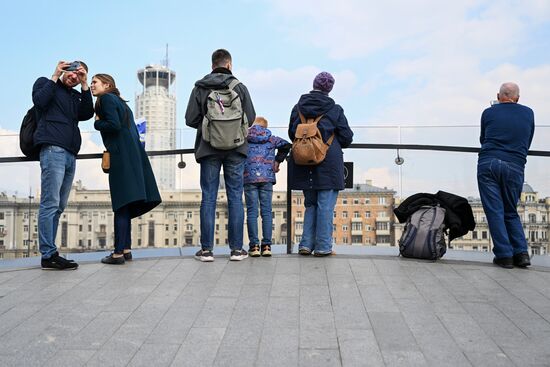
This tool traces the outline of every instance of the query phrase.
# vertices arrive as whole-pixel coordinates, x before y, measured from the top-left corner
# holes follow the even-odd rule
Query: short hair
[[[227,63],[232,61],[231,55],[227,50],[223,49],[219,49],[215,51],[214,51],[212,55],[212,66],[215,67],[225,67]]]
[[[86,71],[87,72],[89,71],[88,68],[87,64],[82,61],[76,61],[79,62],[81,65]]]
[[[515,98],[519,98],[519,86],[516,84],[512,82],[508,82],[502,84],[499,91],[499,95],[504,96],[504,97],[513,99]]]

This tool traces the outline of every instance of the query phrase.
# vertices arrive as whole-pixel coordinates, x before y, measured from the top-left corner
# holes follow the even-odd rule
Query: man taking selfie
[[[40,251],[42,256],[41,265],[43,269],[56,270],[76,269],[79,264],[59,256],[55,242],[60,215],[66,207],[75,172],[76,158],[81,146],[81,138],[78,122],[92,118],[94,113],[92,97],[87,81],[88,68],[86,64],[80,61],[71,62],[59,61],[51,78],[41,77],[37,79],[33,86],[32,97],[34,105],[37,109],[40,116],[34,136],[34,143],[40,147],[41,187],[41,196],[38,221],[39,243]],[[81,87],[81,92],[74,89],[79,83]]]

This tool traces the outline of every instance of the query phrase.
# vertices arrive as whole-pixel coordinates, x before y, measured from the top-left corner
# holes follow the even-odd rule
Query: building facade
[[[147,151],[170,150],[176,149],[176,104],[175,85],[176,73],[165,66],[159,65],[149,65],[137,72],[138,79],[143,87],[141,93],[136,96],[135,114],[137,119],[145,118],[147,127],[147,131],[145,135],[145,147]],[[175,185],[176,155],[150,157],[151,163],[160,191],[175,191]]]
[[[395,246],[393,226],[395,221],[393,214],[395,191],[385,188],[380,188],[372,185],[372,180],[364,184],[356,184],[353,188],[340,191],[334,211],[333,226],[333,243],[337,245],[362,245]],[[292,195],[292,237],[295,244],[299,243],[303,232],[303,222],[305,209],[303,205],[304,199],[302,192],[295,191]]]

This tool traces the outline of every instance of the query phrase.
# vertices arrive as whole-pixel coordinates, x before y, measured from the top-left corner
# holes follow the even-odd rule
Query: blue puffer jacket
[[[325,93],[318,91],[311,91],[310,93],[302,95],[298,103],[293,109],[291,113],[289,128],[289,137],[294,140],[297,126],[300,122],[298,110],[307,118],[313,118],[323,115],[317,126],[320,131],[325,143],[334,132],[335,136],[324,161],[317,166],[308,166],[296,165],[291,157],[289,165],[290,188],[296,190],[306,190],[310,189],[319,190],[344,190],[344,169],[342,148],[348,147],[353,142],[353,133],[344,114],[342,107],[337,104]]]
[[[292,144],[281,138],[273,135],[270,130],[259,125],[253,125],[248,132],[248,154],[244,174],[244,184],[267,182],[276,183],[275,173],[273,170],[274,161],[281,162],[286,158]],[[274,154],[277,149],[277,156]]]
[[[61,147],[76,155],[79,152],[81,144],[81,137],[78,122],[87,120],[93,117],[94,113],[93,103],[91,93],[89,89],[81,93],[74,89],[66,86],[59,80],[56,82],[41,76],[34,84],[32,93],[33,103],[39,109],[40,116],[34,136],[34,141],[35,145],[53,145]]]

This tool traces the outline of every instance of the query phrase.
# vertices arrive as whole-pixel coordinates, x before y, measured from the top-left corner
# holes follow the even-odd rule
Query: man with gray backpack
[[[230,260],[239,261],[249,256],[243,248],[244,210],[242,201],[244,168],[248,149],[247,136],[248,128],[255,119],[256,115],[247,87],[232,75],[232,59],[228,50],[218,49],[212,55],[212,72],[196,82],[190,96],[185,117],[187,126],[197,129],[195,145],[195,157],[200,166],[200,182],[202,193],[200,212],[201,232],[200,238],[201,248],[195,255],[196,259],[205,262],[210,262],[214,260],[213,254],[215,218],[220,171],[223,166],[225,184],[228,203],[228,243],[231,250]]]

